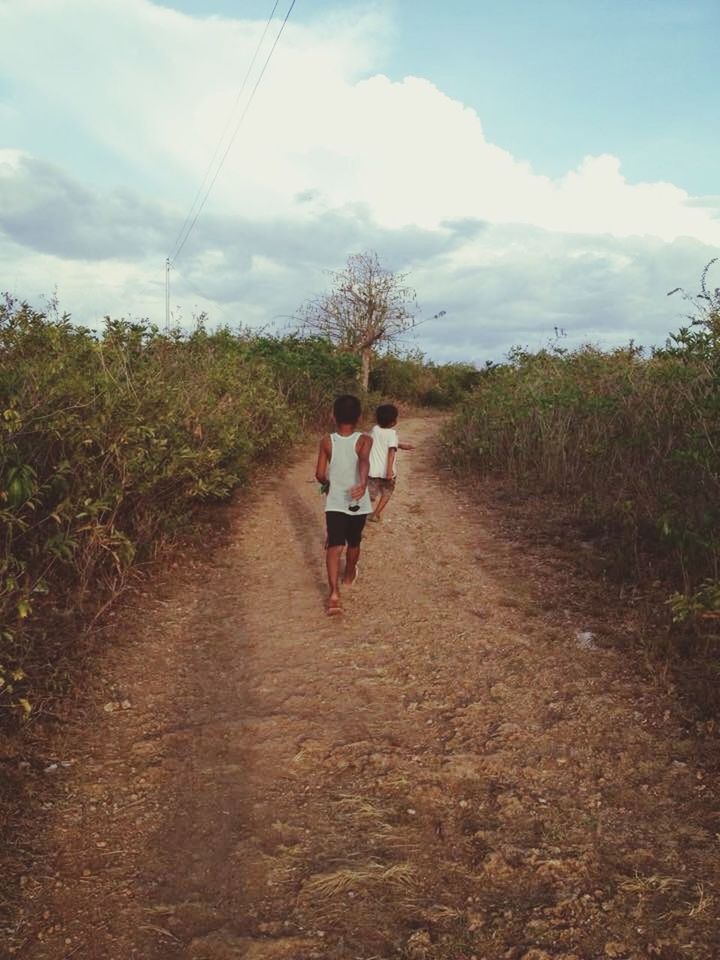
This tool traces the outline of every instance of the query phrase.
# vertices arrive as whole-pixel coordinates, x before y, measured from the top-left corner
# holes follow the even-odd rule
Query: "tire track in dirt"
[[[670,703],[637,676],[626,657],[610,650],[580,650],[561,611],[543,609],[528,586],[527,557],[497,535],[483,502],[449,486],[435,471],[432,443],[438,420],[404,421],[403,438],[420,446],[401,463],[401,479],[384,523],[367,530],[359,582],[347,598],[344,618],[323,617],[322,507],[309,455],[257,496],[251,507],[233,507],[236,536],[203,562],[185,570],[122,622],[122,637],[109,653],[85,719],[63,744],[75,764],[61,770],[46,860],[27,884],[28,905],[17,953],[35,959],[162,960],[391,960],[549,960],[716,958],[720,890],[716,775],[699,765],[695,743],[672,717]]]

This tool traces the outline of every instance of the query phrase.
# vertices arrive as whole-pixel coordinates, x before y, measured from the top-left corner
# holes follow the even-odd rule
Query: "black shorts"
[[[366,515],[352,515],[337,511],[326,511],[327,539],[326,547],[336,547],[340,546],[359,547],[362,538],[362,534],[366,521]]]

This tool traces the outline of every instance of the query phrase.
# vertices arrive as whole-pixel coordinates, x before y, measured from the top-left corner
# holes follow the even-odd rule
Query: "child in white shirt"
[[[381,516],[395,489],[396,477],[396,458],[398,449],[413,450],[413,444],[400,444],[396,428],[398,413],[397,407],[391,404],[383,404],[376,409],[376,425],[372,428],[371,435],[373,441],[370,453],[370,464],[368,486],[373,504],[373,512],[368,519],[374,522],[380,522]]]

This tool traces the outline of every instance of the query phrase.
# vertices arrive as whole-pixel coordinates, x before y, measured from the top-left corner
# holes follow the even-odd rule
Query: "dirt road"
[[[50,816],[47,858],[26,882],[26,914],[16,955],[35,960],[311,960],[482,960],[594,960],[598,958],[712,960],[720,955],[720,821],[716,775],[701,765],[696,740],[685,731],[663,696],[637,674],[627,654],[596,648],[563,611],[542,601],[543,570],[502,537],[482,501],[449,487],[434,466],[432,440],[438,421],[418,419],[403,423],[403,438],[420,444],[401,464],[401,480],[384,522],[367,531],[359,578],[341,619],[323,616],[322,515],[310,452],[251,504],[232,507],[233,537],[204,561],[177,570],[122,620],[86,709],[57,757],[58,796]]]

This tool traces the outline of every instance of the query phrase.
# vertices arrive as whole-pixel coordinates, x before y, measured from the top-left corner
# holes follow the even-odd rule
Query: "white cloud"
[[[616,156],[586,157],[578,168],[557,179],[547,178],[487,139],[477,114],[420,77],[393,79],[375,73],[378,52],[391,41],[392,24],[379,6],[355,9],[311,26],[290,23],[174,278],[178,295],[212,306],[190,291],[199,289],[240,320],[286,314],[326,281],[321,270],[340,267],[347,253],[370,246],[394,269],[410,269],[424,303],[448,310],[448,322],[433,351],[476,350],[478,330],[493,347],[551,332],[556,323],[603,337],[632,336],[636,325],[657,340],[673,315],[661,287],[691,282],[720,241],[717,198],[693,198],[672,183],[627,183]],[[239,85],[264,24],[216,18],[192,18],[143,0],[10,0],[0,6],[0,66],[16,93],[2,109],[12,133],[14,117],[28,116],[51,133],[42,157],[32,158],[15,149],[0,154],[0,220],[9,275],[24,279],[29,296],[58,282],[66,306],[78,313],[145,313],[162,310],[161,268],[233,105]],[[98,149],[112,162],[89,166],[83,158]],[[666,275],[649,280],[660,261]]]

